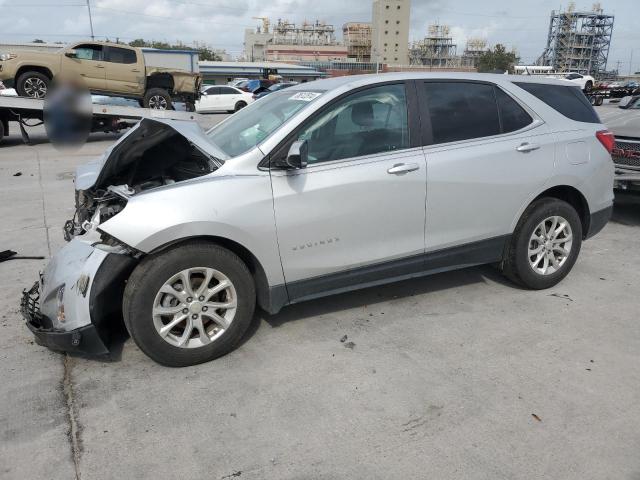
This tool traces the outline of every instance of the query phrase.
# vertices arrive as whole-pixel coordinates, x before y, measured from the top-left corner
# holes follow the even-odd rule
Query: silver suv
[[[273,315],[286,305],[341,292],[478,264],[494,264],[514,282],[536,290],[551,287],[565,277],[575,263],[583,241],[604,228],[612,209],[613,164],[610,156],[613,140],[578,87],[559,80],[499,75],[401,73],[337,78],[303,84],[270,94],[205,132],[190,122],[142,120],[96,162],[77,168],[76,216],[63,227],[69,244],[55,255],[37,283],[22,296],[22,311],[39,342],[52,348],[90,353],[107,353],[110,335],[122,318],[131,337],[148,356],[164,365],[183,366],[211,360],[234,349],[250,325],[256,304]]]

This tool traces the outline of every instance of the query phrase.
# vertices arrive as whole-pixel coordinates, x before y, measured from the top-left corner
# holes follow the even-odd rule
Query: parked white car
[[[595,79],[589,75],[584,75],[577,73],[569,73],[564,75],[563,79],[579,85],[582,90],[588,92],[592,90],[595,83]]]
[[[243,91],[237,88],[229,86],[212,86],[203,91],[200,98],[196,103],[196,112],[201,113],[219,112],[223,111],[230,112],[236,112],[254,101],[252,93]]]

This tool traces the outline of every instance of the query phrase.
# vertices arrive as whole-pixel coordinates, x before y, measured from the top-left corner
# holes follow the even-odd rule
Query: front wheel
[[[217,245],[203,242],[195,242],[176,246],[156,255],[146,257],[133,272],[127,283],[123,300],[123,311],[125,324],[132,338],[142,351],[158,363],[173,367],[189,366],[209,361],[225,354],[234,349],[250,325],[253,316],[256,300],[254,283],[250,272],[240,258],[232,252]]]
[[[150,88],[145,94],[143,100],[143,106],[146,108],[162,110],[172,110],[172,102],[171,97],[168,91],[162,88]]]
[[[45,75],[39,72],[33,71],[28,71],[19,76],[16,83],[16,88],[17,92],[20,96],[41,99],[45,98],[47,94],[51,80]]]
[[[502,270],[509,279],[531,289],[543,289],[552,287],[558,283],[570,272],[579,254],[582,238],[582,225],[576,210],[567,202],[554,198],[543,198],[531,204],[524,212],[512,236],[502,263]]]
[[[585,83],[585,87],[584,88],[585,92],[591,92],[593,89],[593,82],[589,80]]]
[[[236,112],[243,108],[247,106],[247,103],[243,101],[240,101],[235,104],[234,112]]]

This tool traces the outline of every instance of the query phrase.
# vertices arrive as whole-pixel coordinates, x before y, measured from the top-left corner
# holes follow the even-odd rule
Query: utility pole
[[[629,76],[631,76],[633,72],[632,61],[633,63],[633,49],[632,49],[630,54],[629,69]]]
[[[91,39],[93,40],[95,39],[94,34],[92,21],[92,17],[90,4],[90,0],[86,0],[87,5],[88,9],[89,19],[91,34]]]

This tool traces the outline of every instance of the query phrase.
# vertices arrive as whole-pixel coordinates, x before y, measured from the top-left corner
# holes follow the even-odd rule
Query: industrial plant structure
[[[552,66],[557,72],[574,72],[597,76],[605,74],[614,22],[614,16],[605,14],[599,4],[594,4],[591,11],[576,11],[575,6],[572,2],[565,11],[551,11],[547,45],[542,55],[538,60],[537,64]]]
[[[346,60],[348,48],[336,41],[334,26],[317,20],[313,22],[304,22],[300,25],[279,18],[273,27],[267,17],[256,17],[262,20],[262,27],[258,27],[255,31],[251,29],[245,30],[245,40],[244,45],[246,58],[251,61],[283,61],[292,62]]]
[[[348,57],[358,62],[370,62],[371,58],[371,49],[372,27],[371,23],[357,22],[348,22],[343,25],[343,40],[348,52]]]
[[[457,48],[452,39],[449,26],[438,24],[433,24],[428,26],[428,35],[422,40],[417,41],[412,44],[409,50],[409,54],[410,64],[441,68],[450,68],[458,65]]]

